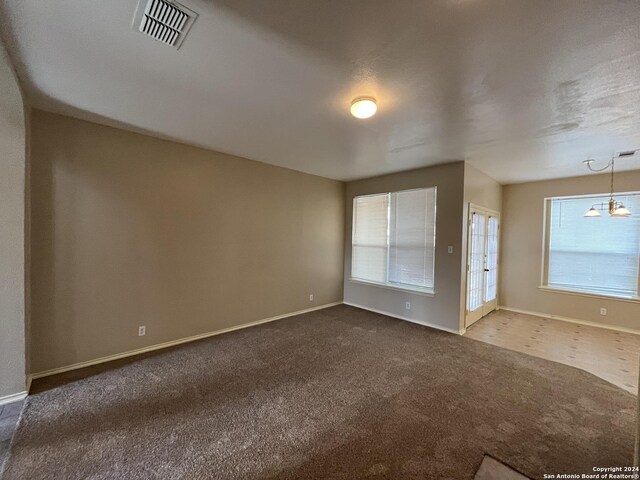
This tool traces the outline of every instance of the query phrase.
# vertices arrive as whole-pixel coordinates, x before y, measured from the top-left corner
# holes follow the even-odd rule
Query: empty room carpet
[[[370,479],[473,479],[486,453],[531,478],[542,478],[545,473],[591,472],[591,467],[632,464],[636,397],[582,370],[351,307],[337,306],[129,359],[36,381],[33,394],[28,398],[9,453],[3,480],[30,479]]]

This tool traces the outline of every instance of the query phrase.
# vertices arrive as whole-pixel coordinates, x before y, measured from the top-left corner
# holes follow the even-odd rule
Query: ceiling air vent
[[[619,158],[633,157],[637,152],[637,150],[631,150],[627,151],[623,151],[618,153],[617,156]]]
[[[184,6],[172,1],[162,0],[140,0],[134,19],[133,28],[159,41],[176,48],[179,48],[197,16],[197,14]]]

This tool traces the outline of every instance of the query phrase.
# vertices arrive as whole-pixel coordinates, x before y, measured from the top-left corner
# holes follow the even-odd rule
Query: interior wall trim
[[[20,392],[0,397],[0,405],[8,404],[11,403],[22,400],[27,397],[28,393],[27,391],[22,391],[24,392]]]
[[[339,305],[344,303],[340,301],[280,315],[218,330],[170,341],[120,353],[94,359],[70,365],[44,371],[33,373],[30,376],[31,379],[36,379],[82,368],[107,362],[137,355],[148,352],[162,349],[226,333],[294,316]],[[28,392],[24,392],[25,397]]]
[[[381,314],[413,323],[432,328],[448,332],[454,334],[458,335],[462,335],[466,331],[465,329],[457,330],[448,328],[428,322],[422,321],[380,310],[375,309],[361,305],[353,303],[347,302],[342,302],[346,305]]]
[[[553,319],[571,323],[578,324],[600,328],[639,335],[640,335],[640,330],[595,322],[584,320],[538,312],[531,311],[515,308],[504,306],[498,306],[499,310],[511,311],[511,312],[535,316],[537,317]]]

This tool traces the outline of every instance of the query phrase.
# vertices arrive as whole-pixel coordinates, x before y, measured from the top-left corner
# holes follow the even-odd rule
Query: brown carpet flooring
[[[34,394],[28,398],[6,463],[4,479],[299,479],[472,479],[486,453],[535,479],[546,473],[590,472],[592,466],[631,465],[633,456],[635,396],[582,370],[346,306],[338,306],[127,360],[37,381]]]

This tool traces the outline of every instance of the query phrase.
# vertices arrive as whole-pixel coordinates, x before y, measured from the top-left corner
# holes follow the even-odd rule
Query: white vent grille
[[[185,7],[177,3],[164,0],[140,0],[137,13],[134,19],[134,24],[140,32],[168,45],[176,47],[180,46],[197,15],[193,12]]]
[[[635,156],[635,154],[639,151],[637,150],[630,150],[628,151],[618,152],[617,155],[618,158],[626,158]]]

